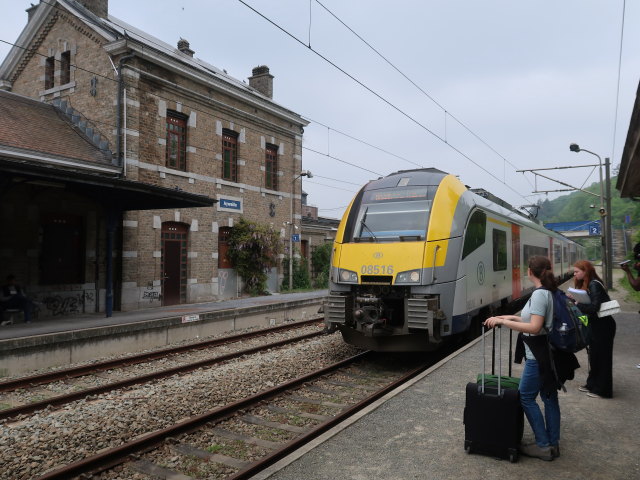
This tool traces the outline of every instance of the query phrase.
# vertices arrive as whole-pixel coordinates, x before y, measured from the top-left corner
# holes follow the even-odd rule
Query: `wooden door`
[[[188,226],[177,222],[166,222],[162,224],[162,256],[163,288],[163,305],[172,305],[186,303],[187,269],[187,254]]]

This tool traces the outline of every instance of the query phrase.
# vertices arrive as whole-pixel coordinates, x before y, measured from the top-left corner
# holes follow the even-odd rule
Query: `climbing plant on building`
[[[269,269],[276,265],[278,256],[282,249],[282,242],[279,234],[270,226],[247,220],[243,216],[234,226],[230,235],[228,256],[235,266],[237,272],[244,281],[244,291],[252,295],[265,294]]]

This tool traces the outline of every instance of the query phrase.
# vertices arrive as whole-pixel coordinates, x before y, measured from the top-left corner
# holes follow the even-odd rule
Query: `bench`
[[[11,325],[17,323],[16,318],[17,315],[22,315],[23,311],[20,309],[5,309],[2,313],[2,320],[1,318],[0,326]]]

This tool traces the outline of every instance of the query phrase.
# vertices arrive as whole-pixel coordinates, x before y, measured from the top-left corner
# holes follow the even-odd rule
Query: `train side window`
[[[472,252],[485,243],[486,229],[486,214],[481,211],[477,211],[472,214],[466,229],[462,257],[463,259]]]
[[[496,229],[493,229],[492,233],[493,241],[493,271],[503,271],[507,269],[507,236],[505,231]]]
[[[561,246],[559,245],[555,245],[554,243],[553,247],[554,255],[554,263],[561,263],[562,259],[561,252]]]
[[[547,248],[535,246],[528,245],[524,245],[523,248],[524,264],[528,266],[529,259],[533,256],[542,256],[549,257],[549,252]]]

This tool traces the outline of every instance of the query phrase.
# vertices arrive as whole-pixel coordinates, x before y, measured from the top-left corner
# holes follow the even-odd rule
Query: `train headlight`
[[[341,282],[348,283],[357,283],[358,281],[358,276],[356,272],[351,271],[344,269],[340,269],[339,272],[339,279]]]
[[[417,269],[415,270],[406,271],[398,273],[396,277],[395,284],[416,284],[420,283],[420,270]]]

